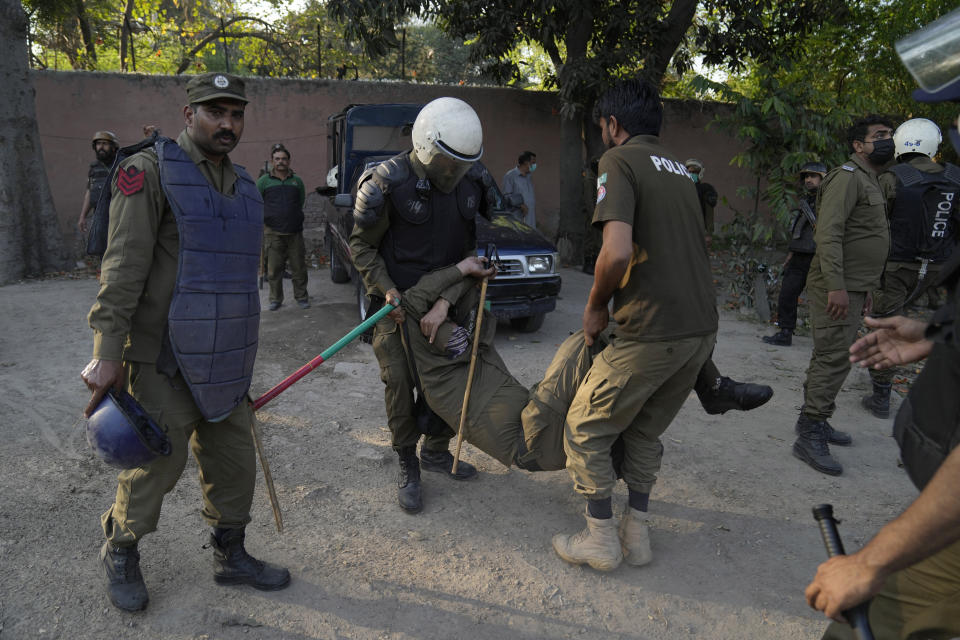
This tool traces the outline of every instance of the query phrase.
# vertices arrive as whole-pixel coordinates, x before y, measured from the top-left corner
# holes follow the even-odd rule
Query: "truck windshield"
[[[410,148],[410,125],[400,126],[357,126],[353,128],[353,139],[352,146],[353,150],[374,151],[399,151]]]

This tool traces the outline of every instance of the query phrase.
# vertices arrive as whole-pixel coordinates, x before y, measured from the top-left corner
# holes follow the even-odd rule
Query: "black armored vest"
[[[298,233],[303,230],[304,214],[300,202],[300,190],[296,185],[290,184],[271,185],[263,191],[264,222],[267,227],[281,233]]]
[[[944,172],[938,173],[923,172],[908,164],[900,164],[890,168],[897,178],[896,196],[890,218],[891,251],[888,259],[893,261],[910,262],[919,259],[937,263],[943,262],[950,256],[957,238],[958,199],[960,199],[960,168],[948,164]]]
[[[450,194],[441,193],[425,179],[419,179],[411,166],[403,182],[392,184],[387,195],[390,200],[390,227],[380,244],[380,250],[390,277],[401,291],[414,286],[422,276],[434,270],[457,263],[463,258],[465,248],[476,244],[475,217],[481,206],[484,190],[482,184],[468,176],[464,177]],[[406,154],[399,161],[409,163]]]
[[[257,349],[260,307],[257,279],[263,221],[261,197],[253,181],[243,168],[235,165],[237,177],[234,196],[222,195],[210,184],[187,154],[174,141],[162,140],[156,144],[162,188],[177,220],[179,239],[178,275],[168,315],[170,343],[177,363],[203,416],[209,420],[222,419],[244,400],[249,389]]]
[[[88,187],[90,194],[90,203],[92,207],[95,207],[105,186],[107,183],[111,173],[111,167],[99,161],[90,164],[88,175]]]

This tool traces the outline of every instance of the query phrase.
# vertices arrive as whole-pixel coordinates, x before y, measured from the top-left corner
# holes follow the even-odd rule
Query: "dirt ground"
[[[0,638],[211,640],[215,639],[614,638],[804,639],[819,637],[825,619],[807,608],[801,593],[825,554],[810,508],[817,503],[833,502],[848,549],[856,549],[916,495],[898,464],[890,423],[868,416],[857,403],[870,384],[866,372],[854,370],[839,398],[834,424],[854,434],[854,447],[834,449],[846,470],[840,478],[818,474],[791,456],[792,431],[812,340],[798,336],[791,348],[771,347],[758,339],[769,327],[723,314],[715,359],[724,373],[737,379],[771,383],[776,396],[754,412],[707,416],[693,394],[666,435],[663,469],[651,500],[653,563],[640,569],[624,565],[609,574],[567,565],[550,548],[552,534],[580,530],[582,507],[565,472],[532,474],[505,467],[468,445],[464,457],[482,471],[478,480],[463,483],[425,473],[425,511],[413,517],[400,511],[395,498],[396,460],[390,449],[377,365],[369,345],[353,343],[259,413],[285,521],[284,533],[276,534],[263,480],[259,479],[247,544],[254,554],[289,567],[294,579],[288,590],[270,593],[213,584],[194,462],[166,501],[158,531],[141,542],[142,567],[151,597],[147,611],[131,615],[112,608],[103,592],[96,554],[102,542],[98,516],[112,503],[116,473],[91,455],[79,416],[88,396],[78,374],[90,357],[91,333],[84,319],[98,288],[91,276],[21,283],[0,288],[0,470]],[[355,324],[354,288],[330,283],[326,269],[310,272],[311,309],[301,311],[289,300],[279,311],[263,313],[261,344],[252,393],[257,396],[338,339]],[[559,307],[536,334],[521,334],[502,324],[497,345],[508,365],[525,385],[538,381],[559,342],[578,326],[591,277],[567,268]],[[622,486],[614,504],[626,501]]]

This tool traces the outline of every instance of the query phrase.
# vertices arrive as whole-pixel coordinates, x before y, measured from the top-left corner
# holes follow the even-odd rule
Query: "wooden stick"
[[[482,321],[484,313],[485,301],[488,281],[488,277],[483,277],[476,323],[466,386],[457,436],[456,445],[451,474],[455,474],[458,468],[459,458],[463,440],[464,430],[475,369],[478,347],[481,336]]]
[[[282,517],[278,499],[269,465],[264,454],[261,436],[255,412],[251,410],[251,428],[258,456],[262,467],[270,501],[273,512],[278,533],[282,533],[283,528]]]

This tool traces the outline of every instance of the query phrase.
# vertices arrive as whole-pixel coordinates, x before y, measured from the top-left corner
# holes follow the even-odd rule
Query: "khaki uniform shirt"
[[[808,283],[827,291],[871,291],[877,289],[889,249],[889,240],[886,201],[876,173],[855,154],[846,163],[830,171],[825,177],[818,193],[817,209],[818,217],[815,239],[817,247],[809,272]]]
[[[604,153],[599,162],[594,226],[612,220],[624,222],[632,226],[633,256],[629,268],[613,298],[614,319],[618,324],[616,334],[621,337],[644,341],[657,341],[707,335],[717,330],[718,322],[711,272],[706,251],[701,209],[695,186],[681,163],[660,145],[657,136],[638,135]]]
[[[128,196],[118,190],[115,176],[111,184],[112,194],[109,218],[108,245],[101,264],[101,288],[88,317],[89,326],[94,330],[93,357],[97,359],[153,363],[159,354],[178,270],[179,238],[175,216],[162,190],[156,153],[150,147],[130,157],[119,166],[124,169],[132,167],[145,173],[143,188]],[[218,166],[206,158],[184,130],[177,139],[177,143],[196,164],[206,179],[222,194],[233,194],[236,175],[232,162],[226,156]]]
[[[895,174],[888,170],[879,175],[878,180],[887,203],[887,215],[892,214],[897,188],[897,178]],[[927,173],[941,173],[945,168],[925,155],[917,155],[908,160],[908,164],[920,171]],[[921,261],[904,262],[896,261],[889,261],[887,268],[907,268],[918,272],[921,266]],[[929,271],[939,271],[940,265],[932,264],[927,266]]]

